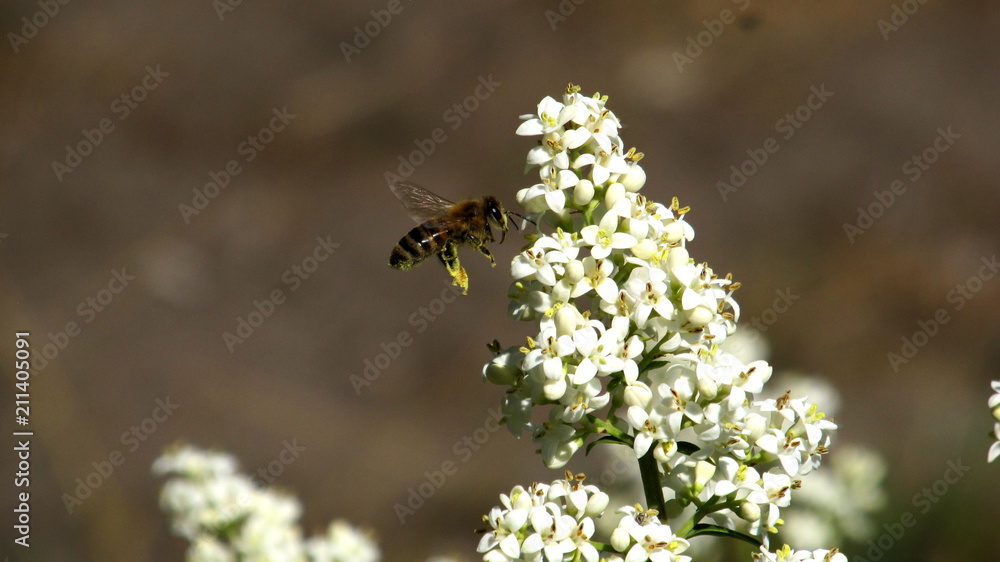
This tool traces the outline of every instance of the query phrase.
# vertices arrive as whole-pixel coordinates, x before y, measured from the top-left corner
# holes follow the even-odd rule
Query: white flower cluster
[[[186,559],[190,562],[282,561],[341,562],[377,562],[382,558],[376,545],[369,536],[343,521],[333,521],[325,535],[304,540],[297,522],[302,509],[295,498],[279,494],[257,486],[247,477],[237,473],[237,462],[227,454],[209,452],[190,447],[184,447],[162,455],[153,465],[154,473],[171,476],[161,492],[161,506],[172,518],[172,529],[191,543]]]
[[[594,520],[602,515],[609,503],[609,497],[595,486],[583,484],[584,476],[567,473],[566,479],[546,484],[535,483],[527,490],[520,486],[515,487],[510,494],[500,494],[501,505],[494,507],[484,519],[492,526],[481,540],[479,548],[486,562],[506,562],[515,560],[557,562],[565,560],[596,562],[599,558],[599,550],[590,542],[595,530]],[[626,554],[624,559],[614,555],[610,560],[669,562],[688,562],[690,557],[679,555],[689,546],[687,541],[674,535],[669,526],[660,523],[654,512],[646,512],[637,507],[625,507],[618,510],[623,516],[611,536],[611,545],[619,552]]]
[[[685,245],[695,235],[676,199],[669,208],[639,195],[646,178],[634,148],[625,152],[617,117],[605,107],[607,97],[585,97],[572,85],[559,102],[547,96],[538,106],[537,115],[525,115],[517,134],[543,136],[538,146],[529,152],[528,165],[539,165],[541,182],[518,193],[518,200],[540,226],[539,233],[529,236],[530,246],[513,259],[510,313],[521,320],[539,320],[539,332],[522,347],[494,348],[496,357],[483,368],[485,379],[511,388],[503,400],[504,421],[516,436],[527,430],[541,447],[544,463],[552,469],[565,465],[590,437],[631,445],[637,457],[654,456],[671,513],[684,513],[683,521],[695,518],[751,535],[766,543],[801,476],[817,467],[836,426],[806,400],[785,395],[777,399],[756,399],[773,371],[765,361],[744,362],[719,350],[719,344],[734,332],[740,309],[731,294],[739,285],[691,259]],[[534,407],[548,408],[544,422],[533,420]],[[543,232],[546,223],[555,231]]]
[[[540,561],[584,560],[590,562],[598,561],[598,550],[589,542],[595,530],[594,518],[600,517],[609,503],[609,497],[594,486],[582,484],[583,478],[567,473],[567,479],[546,484],[536,483],[527,489],[517,485],[509,494],[500,494],[501,506],[494,507],[484,519],[492,528],[481,539],[478,551],[485,554],[483,560],[487,562],[503,562],[515,560]]]
[[[796,551],[786,545],[773,553],[762,547],[760,552],[753,555],[755,561],[760,562],[847,562],[847,557],[839,552],[835,549],[828,550],[824,549],[819,549],[811,551]]]
[[[641,562],[648,560],[655,562],[689,562],[692,558],[681,554],[690,546],[687,540],[676,536],[668,525],[660,523],[655,511],[643,511],[640,506],[631,507],[627,506],[617,510],[624,515],[618,525],[611,533],[611,545],[620,552],[625,553],[624,558],[614,555],[609,558],[609,562]]]
[[[994,427],[994,435],[997,440],[991,446],[988,453],[988,462],[992,462],[998,457],[1000,457],[1000,381],[991,381],[991,386],[994,392],[988,402],[992,415],[997,421]]]

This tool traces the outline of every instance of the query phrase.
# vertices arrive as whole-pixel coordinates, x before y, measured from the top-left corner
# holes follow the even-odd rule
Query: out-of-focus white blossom
[[[835,549],[828,550],[824,549],[819,549],[810,551],[806,550],[795,551],[787,545],[774,552],[769,552],[766,548],[762,547],[760,552],[753,555],[755,561],[760,562],[847,562],[848,560],[846,556],[840,553]]]
[[[994,435],[996,440],[991,446],[988,453],[988,462],[992,462],[998,457],[1000,457],[1000,381],[992,381],[991,384],[994,393],[990,398],[988,404],[991,410],[992,415],[997,421],[994,427]]]
[[[206,451],[192,447],[180,447],[161,456],[153,465],[154,473],[169,477],[161,493],[161,506],[171,516],[173,531],[191,542],[187,555],[187,562],[378,562],[382,557],[372,538],[342,520],[333,522],[325,535],[304,540],[297,522],[302,509],[295,498],[257,486],[250,478],[238,473],[236,460],[231,455]]]

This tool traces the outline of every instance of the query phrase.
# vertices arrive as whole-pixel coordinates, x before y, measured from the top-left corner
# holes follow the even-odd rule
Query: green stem
[[[656,343],[648,354],[641,361],[638,366],[640,373],[646,372],[650,365],[660,357],[659,351],[661,346],[674,334],[668,331],[667,331],[661,339]]]
[[[601,431],[605,433],[621,440],[631,442],[631,438],[628,437],[626,433],[617,428],[607,421],[590,414],[586,416],[590,423]]]
[[[666,516],[666,507],[660,480],[659,464],[654,455],[655,443],[639,460],[640,473],[647,505],[647,509],[656,509],[659,513],[661,518]]]
[[[617,550],[608,543],[605,543],[593,540],[589,540],[590,544],[592,545],[599,551],[611,553],[620,554]]]
[[[739,505],[740,501],[719,502],[719,497],[713,497],[698,508],[693,516],[678,529],[676,535],[687,538],[689,533],[693,530],[698,523],[708,514],[726,509],[734,509]]]

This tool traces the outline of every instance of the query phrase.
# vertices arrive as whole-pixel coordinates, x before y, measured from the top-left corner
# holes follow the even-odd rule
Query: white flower
[[[608,257],[614,249],[630,248],[638,242],[632,235],[617,231],[619,216],[608,212],[602,219],[599,225],[592,225],[584,227],[580,233],[584,241],[591,246],[591,256],[596,259],[603,259]]]
[[[848,560],[846,556],[838,552],[837,549],[828,550],[824,549],[819,549],[812,551],[796,551],[786,545],[774,553],[769,552],[767,548],[762,546],[759,553],[754,553],[753,558],[759,562],[847,562]]]
[[[988,462],[992,462],[998,457],[1000,457],[1000,421],[994,425],[994,436],[996,440],[991,446],[988,453]]]
[[[688,540],[675,536],[668,525],[661,524],[655,516],[640,512],[631,507],[622,507],[619,512],[625,514],[619,522],[617,538],[612,539],[617,549],[624,550],[627,545],[631,544],[625,557],[626,562],[642,562],[648,560],[655,562],[688,562],[691,557],[679,555],[689,547]]]
[[[576,350],[573,338],[567,335],[558,336],[554,327],[542,331],[539,336],[539,343],[540,347],[530,350],[525,356],[522,369],[527,372],[531,371],[540,372],[547,380],[559,380],[565,375],[562,357],[572,354]]]
[[[522,115],[523,121],[515,133],[523,136],[530,136],[557,131],[576,114],[578,107],[574,105],[566,106],[547,95],[538,105],[537,115]]]
[[[575,437],[576,432],[571,426],[554,419],[542,424],[535,432],[533,439],[541,445],[541,453],[545,466],[549,468],[560,468],[566,464],[581,445],[582,440]]]
[[[550,181],[544,181],[522,190],[518,192],[517,197],[518,202],[530,212],[535,213],[541,212],[547,210],[551,210],[557,213],[562,213],[566,202],[566,196],[565,191],[559,189],[557,185]]]
[[[662,269],[646,267],[639,267],[634,269],[625,285],[625,289],[635,301],[633,319],[639,328],[645,327],[651,313],[655,311],[661,318],[668,319],[673,318],[674,307],[667,292],[669,288],[666,282],[667,274]]]
[[[618,298],[619,288],[611,277],[614,272],[614,265],[609,261],[588,256],[583,259],[584,277],[578,281],[571,293],[571,297],[583,296],[593,289],[605,302],[612,303]]]

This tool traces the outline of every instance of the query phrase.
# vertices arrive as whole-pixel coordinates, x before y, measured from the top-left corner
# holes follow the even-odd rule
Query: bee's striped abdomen
[[[391,267],[402,270],[409,269],[438,252],[449,238],[449,234],[444,224],[438,221],[428,221],[410,230],[397,244],[394,248],[389,261]]]

